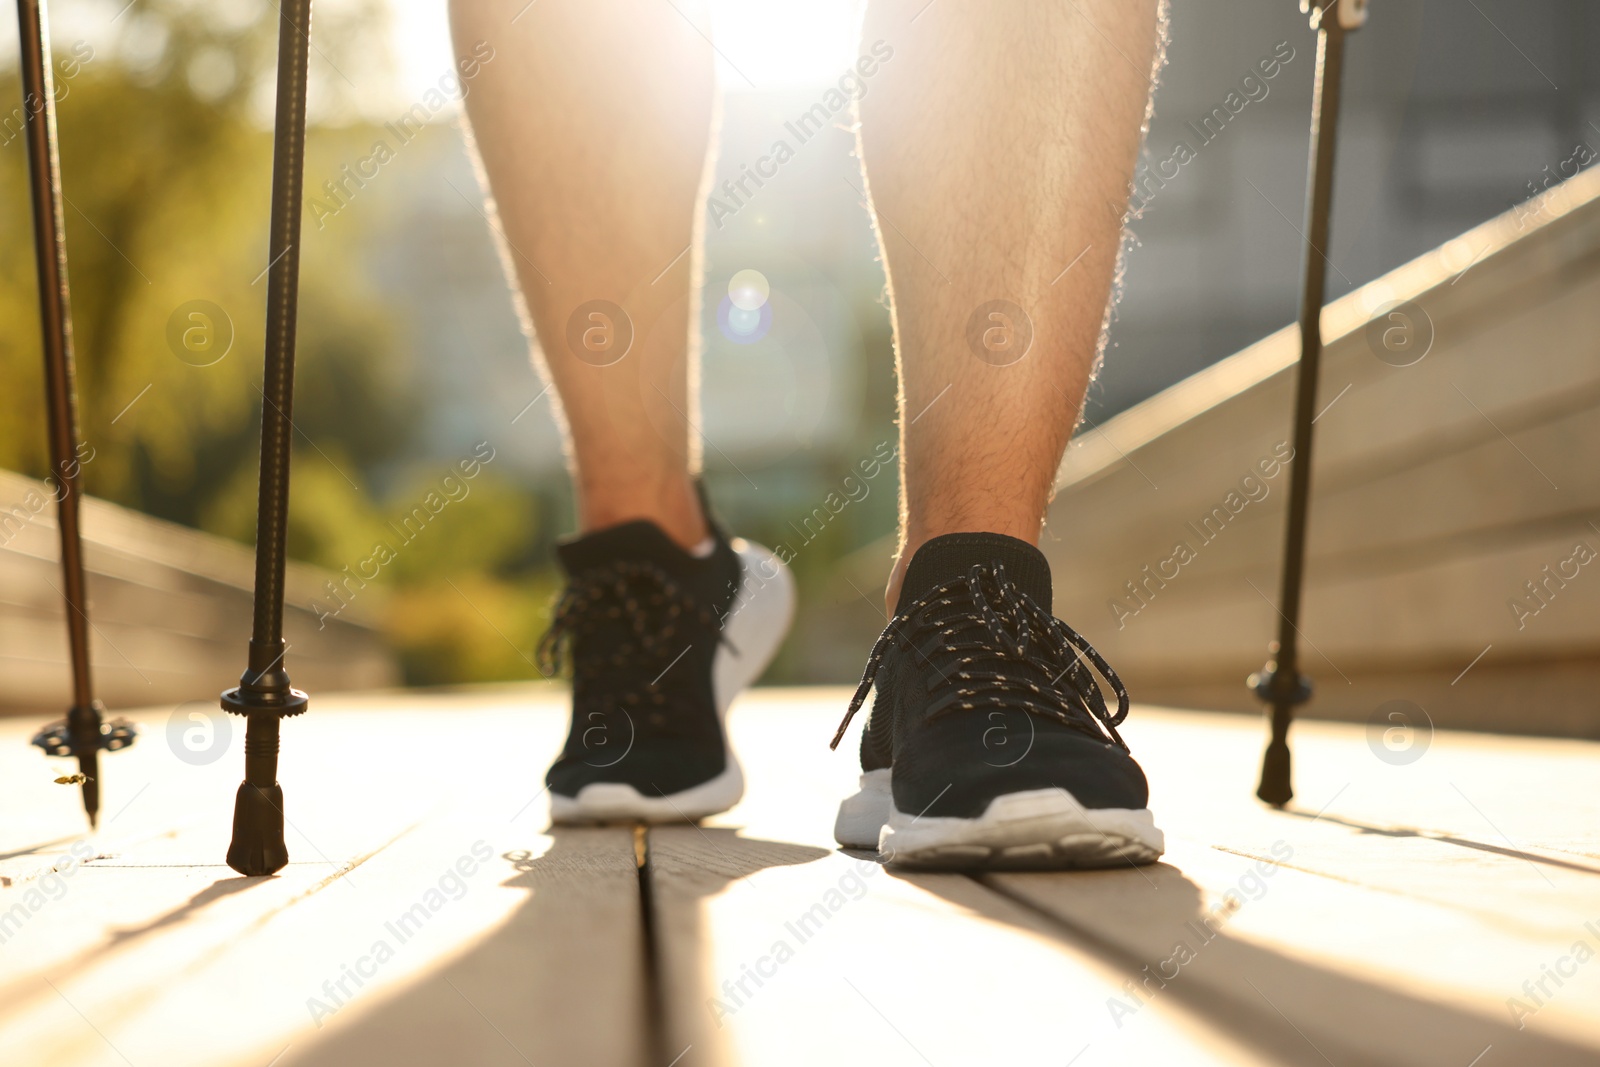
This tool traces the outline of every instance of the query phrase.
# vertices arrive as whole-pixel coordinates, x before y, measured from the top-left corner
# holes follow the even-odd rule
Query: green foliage
[[[548,605],[558,589],[554,576],[546,571],[514,584],[478,576],[408,585],[396,591],[389,606],[387,633],[401,652],[409,684],[437,684],[462,681],[524,680],[538,676],[534,641],[548,623]]]
[[[448,496],[448,521],[431,524],[400,553],[393,566],[397,579],[421,583],[431,578],[479,574],[513,574],[525,566],[538,519],[535,500],[522,488],[503,479],[488,469],[472,480],[455,479],[459,499]],[[404,514],[429,492],[438,492],[439,478],[424,476],[413,479],[407,487],[391,495],[392,515]]]
[[[89,491],[179,522],[198,523],[201,503],[232,479],[240,462],[253,462],[265,296],[266,214],[270,184],[271,142],[255,101],[271,82],[277,23],[275,5],[239,0],[219,5],[153,0],[129,11],[113,55],[84,44],[57,46],[58,114],[82,433],[97,452],[84,474]],[[314,380],[325,369],[375,363],[386,340],[373,326],[384,312],[350,284],[350,251],[328,243],[303,257],[303,287],[308,293],[343,292],[348,299],[311,301],[301,320],[302,363]],[[37,296],[28,208],[25,147],[20,136],[0,147],[0,305],[8,322],[34,323]],[[0,335],[0,375],[13,384],[0,427],[0,464],[35,473],[46,471],[39,337],[23,328]],[[233,338],[226,356],[212,366],[194,367],[171,349],[167,327],[182,304],[203,299],[222,309],[215,328]],[[335,64],[371,50],[368,38],[350,22],[318,21],[318,49]],[[348,91],[323,78],[329,109]]]
[[[87,491],[141,511],[254,544],[272,142],[270,126],[278,24],[276,4],[261,0],[145,0],[122,16],[113,49],[56,41],[58,118],[82,435],[95,451],[83,472]],[[413,383],[405,309],[391,306],[368,283],[365,217],[355,212],[335,230],[303,226],[289,550],[292,556],[336,570],[368,557],[376,543],[394,537],[389,525],[447,472],[416,465],[414,449],[424,403]],[[532,667],[496,629],[530,645],[552,592],[528,556],[540,518],[534,493],[485,470],[449,514],[401,550],[375,583],[389,590],[383,621],[412,680],[438,682],[529,677]],[[48,470],[26,155],[19,117],[0,137],[0,321],[16,325],[0,335],[0,465],[42,477]],[[383,84],[382,3],[364,0],[315,17],[307,174],[329,173],[369,150],[375,131],[351,119],[358,85]],[[21,99],[13,68],[7,98]]]

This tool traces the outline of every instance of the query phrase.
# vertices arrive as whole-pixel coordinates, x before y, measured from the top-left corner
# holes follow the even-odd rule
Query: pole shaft
[[[54,82],[49,55],[47,15],[41,0],[18,0],[25,131],[28,151],[47,399],[49,446],[57,501],[57,517],[73,683],[73,707],[89,709],[94,700],[89,661],[87,601],[80,524],[80,480],[73,341],[54,101]]]
[[[287,649],[282,636],[282,622],[292,422],[292,404],[309,38],[312,0],[281,0],[268,273],[268,287],[254,613],[248,665],[237,687],[221,695],[224,709],[247,715],[244,780],[236,794],[233,833],[227,856],[228,866],[247,876],[269,875],[288,864],[282,788],[276,783],[281,716],[301,714],[307,703],[306,695],[292,688],[282,660]]]
[[[254,609],[251,651],[254,669],[265,670],[273,657],[281,654],[282,622],[292,421],[292,408],[306,103],[311,0],[283,0],[280,11],[278,69],[269,250],[268,290]]]
[[[1339,94],[1345,32],[1334,13],[1325,11],[1320,28],[1308,170],[1310,177],[1305,220],[1307,238],[1300,315],[1301,355],[1297,366],[1294,420],[1294,458],[1289,497],[1280,588],[1280,611],[1277,664],[1281,695],[1274,703],[1274,732],[1287,729],[1287,718],[1293,705],[1285,696],[1293,692],[1298,674],[1298,627],[1302,596],[1306,532],[1311,486],[1313,429],[1322,343],[1320,320],[1325,301],[1325,286]]]

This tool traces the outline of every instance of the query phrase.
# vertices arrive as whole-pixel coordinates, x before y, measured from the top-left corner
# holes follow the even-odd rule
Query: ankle
[[[693,551],[710,536],[710,529],[693,482],[685,478],[672,483],[647,486],[628,486],[584,487],[579,490],[579,527],[581,533],[587,534],[630,521],[647,520],[659,526],[673,542],[686,551]]]
[[[1043,528],[1043,514],[982,514],[958,514],[936,521],[914,522],[907,527],[902,536],[900,558],[907,561],[927,542],[946,535],[964,533],[990,533],[1008,536],[1037,547]]]

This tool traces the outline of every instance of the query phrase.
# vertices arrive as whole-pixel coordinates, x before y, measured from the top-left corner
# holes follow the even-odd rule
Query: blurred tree
[[[201,525],[203,504],[255,461],[259,400],[270,161],[270,106],[277,38],[276,6],[261,0],[149,0],[126,12],[112,45],[56,42],[58,114],[83,437],[96,449],[84,475],[89,492],[177,521]],[[306,246],[302,259],[301,388],[356,391],[377,381],[397,337],[386,329],[385,310],[360,289],[351,246],[327,241]],[[47,470],[38,330],[19,327],[0,336],[0,373],[9,384],[0,425],[0,464],[36,474]],[[322,115],[353,114],[356,89],[339,71],[373,65],[384,6],[376,0],[359,0],[316,24],[312,98]],[[0,303],[9,323],[36,323],[36,289],[26,191],[25,147],[20,137],[0,147]],[[316,399],[310,405],[319,447],[339,444],[357,462],[376,463],[403,452],[405,411],[392,389],[360,393],[362,404]],[[313,433],[300,408],[296,423]]]
[[[87,492],[143,511],[250,543],[254,539],[277,8],[266,0],[145,0],[124,12],[107,42],[55,41],[55,69],[82,436],[95,451],[83,470]],[[392,518],[442,473],[416,466],[413,441],[425,408],[409,369],[407,309],[388,305],[369,281],[370,219],[358,212],[327,231],[315,225],[308,208],[303,232],[290,539],[291,555],[337,570],[367,557]],[[545,611],[549,585],[527,575],[537,511],[533,492],[484,474],[444,521],[407,546],[380,581],[398,594],[374,597],[415,681],[528,677],[530,664],[497,631],[515,632],[529,648]],[[0,465],[42,477],[48,471],[37,294],[20,109],[9,124],[0,112],[0,322],[0,451]],[[332,174],[369,151],[377,129],[359,118],[362,91],[388,87],[383,0],[350,0],[317,12],[313,35],[307,175]],[[20,81],[13,63],[0,76],[20,105]]]

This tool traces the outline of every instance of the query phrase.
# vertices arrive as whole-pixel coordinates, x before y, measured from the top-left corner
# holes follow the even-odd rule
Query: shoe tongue
[[[680,574],[701,562],[673,542],[659,526],[647,520],[636,520],[601,529],[585,535],[562,540],[556,544],[557,555],[567,575],[576,575],[614,562],[620,559],[653,563],[660,566],[670,574]]]
[[[1036,547],[1013,537],[995,533],[974,532],[943,535],[927,542],[916,551],[908,566],[896,610],[902,614],[912,602],[937,586],[953,579],[966,577],[973,565],[1003,566],[1006,578],[1047,612],[1051,610],[1052,600],[1051,574],[1047,560]]]

